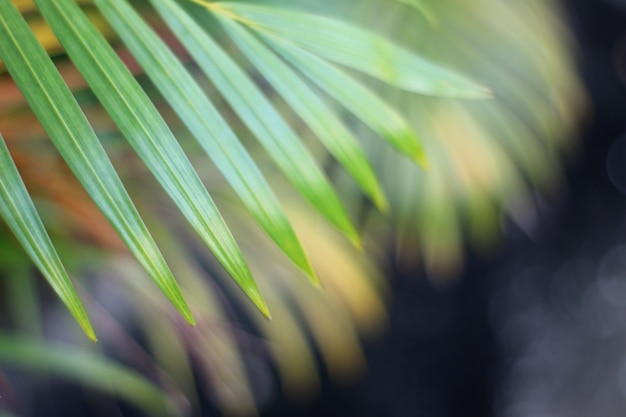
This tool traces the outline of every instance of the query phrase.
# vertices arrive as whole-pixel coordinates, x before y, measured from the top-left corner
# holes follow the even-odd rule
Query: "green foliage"
[[[306,50],[320,57],[367,74],[398,88],[413,92],[443,97],[466,98],[491,98],[490,90],[415,54],[393,44],[384,38],[372,32],[344,22],[281,8],[262,6],[249,3],[208,2],[197,0],[208,7],[213,12],[238,21],[257,31],[289,41],[298,47]]]
[[[118,231],[136,257],[151,274],[157,283],[189,320],[193,320],[177,285],[166,264],[133,205],[106,154],[71,93],[54,67],[51,61],[30,30],[27,24],[9,0],[1,0],[0,5],[1,26],[0,39],[0,54],[7,68],[64,159],[100,208]],[[2,166],[3,175],[8,167]],[[81,314],[75,310],[74,315]]]
[[[4,140],[0,134],[0,165],[3,169],[0,179],[0,213],[29,255],[61,299],[67,306],[90,339],[95,340],[95,334],[82,305],[38,215],[26,188],[20,177],[16,167],[10,156]]]
[[[400,88],[424,93],[457,97],[484,98],[488,89],[393,44],[379,35],[338,20],[282,8],[241,3],[206,3],[207,10],[215,15],[244,52],[293,107],[381,209],[387,208],[385,197],[359,146],[335,115],[336,111],[326,104],[281,60],[281,56],[367,123],[403,153],[424,164],[424,155],[416,137],[402,117],[356,80],[334,68],[326,59],[363,72]],[[112,48],[80,8],[72,0],[36,0],[37,7],[76,66],[119,129],[219,261],[259,309],[268,316],[267,307],[230,232],[203,184],[155,107]],[[2,24],[0,57],[68,165],[154,281],[191,324],[194,320],[174,279],[83,114],[32,32],[9,0],[1,0]],[[258,222],[291,260],[316,281],[314,272],[292,228],[258,169],[186,70],[137,13],[123,0],[94,2],[169,102],[215,161]],[[357,245],[361,245],[357,231],[320,166],[283,117],[239,65],[218,44],[190,13],[173,0],[153,1],[153,6],[294,186],[322,214]],[[76,299],[67,303],[76,317],[84,317]],[[263,39],[276,49],[277,56],[263,44]],[[264,36],[257,40],[247,27]],[[195,6],[194,13],[202,14],[202,8]]]
[[[167,397],[165,393],[152,383],[142,376],[118,364],[86,351],[64,346],[44,345],[39,341],[26,338],[18,338],[0,333],[0,364],[12,366],[18,366],[40,372],[50,372],[72,378],[85,385],[118,395],[133,404],[146,411],[152,416],[167,416],[176,414],[176,408]]]
[[[551,192],[560,183],[560,165],[583,101],[555,1],[457,0],[386,1],[263,0],[230,2],[156,0],[129,4],[124,0],[36,0],[37,8],[26,0],[0,0],[0,59],[9,72],[0,74],[0,127],[9,151],[0,145],[0,214],[27,252],[19,251],[11,235],[0,233],[0,269],[4,275],[3,300],[17,327],[34,339],[0,335],[0,361],[32,369],[48,367],[52,372],[111,393],[110,386],[93,379],[99,374],[124,381],[126,400],[144,408],[165,402],[180,412],[170,398],[184,398],[193,410],[199,410],[194,378],[204,378],[215,388],[213,399],[225,411],[254,414],[253,382],[247,378],[246,364],[258,343],[268,350],[288,396],[304,397],[315,391],[318,379],[314,349],[333,378],[351,380],[364,366],[358,335],[376,333],[385,323],[386,288],[380,270],[383,250],[395,243],[399,262],[423,262],[432,280],[450,277],[461,267],[466,237],[480,249],[496,242],[502,217],[532,231],[534,194]],[[40,305],[29,256],[90,337],[96,337],[59,257],[69,272],[102,342],[95,345]],[[84,345],[65,358],[57,348],[45,353],[43,333]],[[97,352],[103,345],[144,374],[160,369],[152,384]],[[138,355],[137,344],[120,323],[128,319],[137,322],[148,352]],[[236,299],[261,339],[235,320],[227,300]],[[11,93],[12,82],[18,86],[28,103]],[[96,205],[81,194],[80,183]],[[71,169],[56,161],[58,152]],[[127,258],[124,244],[137,260]]]

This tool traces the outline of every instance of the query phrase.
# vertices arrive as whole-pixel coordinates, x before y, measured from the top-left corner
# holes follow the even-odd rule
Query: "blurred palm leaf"
[[[44,344],[37,340],[22,339],[0,333],[0,362],[13,367],[17,366],[41,372],[52,372],[76,379],[85,385],[118,395],[153,415],[169,416],[176,412],[176,407],[163,391],[142,376],[118,364],[80,349],[70,349],[66,346],[52,346],[48,344]]]
[[[0,79],[0,127],[19,171],[69,272],[90,270],[92,277],[80,293],[105,346],[161,387],[178,386],[192,410],[199,409],[197,378],[211,386],[214,403],[236,415],[254,412],[253,394],[272,386],[249,377],[250,361],[258,365],[272,358],[288,395],[306,397],[317,387],[315,348],[334,378],[350,380],[364,365],[357,334],[375,333],[385,322],[386,290],[380,277],[379,248],[395,242],[404,261],[415,262],[420,254],[431,277],[451,277],[462,265],[465,236],[478,247],[487,247],[497,240],[502,215],[532,230],[535,194],[549,192],[559,185],[562,153],[570,149],[570,137],[583,102],[556,1],[510,2],[498,0],[381,1],[344,2],[271,0],[218,3],[161,1],[131,7],[122,0],[96,0],[96,6],[80,5],[119,55],[93,58],[79,71],[99,73],[108,84],[99,94],[120,102],[104,111],[87,91],[79,73],[60,56],[54,61],[66,84],[74,92],[91,126],[80,121],[81,130],[96,130],[108,153],[92,157],[104,166],[109,157],[117,168],[104,175],[112,182],[120,175],[144,222],[176,276],[198,327],[191,330],[150,282],[150,274],[170,274],[164,263],[148,271],[122,255],[114,234],[99,216],[105,203],[92,204],[71,173],[60,164],[30,114],[23,107],[6,73]],[[171,141],[161,147],[161,162],[177,155],[176,167],[192,165],[204,185],[165,167],[183,191],[195,182],[200,202],[210,192],[256,280],[246,291],[265,300],[274,319],[271,323],[255,312],[203,248],[212,239],[199,239],[178,222],[180,199],[168,202],[139,160],[153,157],[145,150],[130,151],[106,113],[127,109],[116,118],[129,118],[134,107],[123,103],[126,89],[151,98],[141,105],[156,108],[169,127],[157,120],[168,138],[172,129],[186,156]],[[6,295],[20,328],[81,342],[57,315],[39,312],[39,297],[23,277],[30,276],[10,238],[0,235],[0,264],[12,278]],[[42,11],[75,61],[88,56],[69,49],[68,42],[84,48],[83,35],[100,50],[108,48],[94,30],[72,32],[71,25],[84,18],[64,22],[58,11],[78,9],[66,0],[38,0]],[[25,48],[21,41],[3,42],[22,24],[7,0],[0,0],[0,57],[9,64],[3,48]],[[124,322],[137,320],[149,352],[143,352],[124,330]],[[76,238],[115,250],[108,259],[92,258]],[[489,86],[495,100],[461,100],[417,94],[410,90],[463,97],[489,95],[482,85]],[[132,144],[141,140],[133,130],[147,124],[136,118],[122,130]],[[2,163],[0,184],[20,185],[7,163]],[[43,31],[50,54],[59,54],[59,43]],[[25,203],[28,196],[23,190],[3,199]],[[302,272],[324,287],[323,292],[296,276]],[[34,78],[56,73],[47,62],[45,71],[29,71]],[[73,113],[58,120],[84,120],[74,104]],[[32,8],[19,8],[30,21],[39,18]],[[27,98],[36,85],[23,81],[22,89]],[[45,60],[41,50],[21,61]],[[119,61],[135,75],[146,72],[135,84]],[[99,81],[93,73],[87,79],[95,93]],[[227,300],[242,297],[243,312]],[[329,39],[330,26],[340,35],[336,44]],[[191,198],[187,209],[202,217]],[[303,205],[289,183],[311,204]],[[52,88],[47,80],[39,91]],[[365,246],[361,252],[348,242]]]
[[[122,133],[224,267],[264,315],[270,313],[229,230],[194,169],[147,95],[81,8],[71,0],[39,0],[34,3],[71,59]],[[171,274],[80,108],[17,8],[8,0],[1,0],[0,58],[67,164],[155,282],[191,324],[194,320]],[[238,39],[260,51],[263,45],[237,27],[236,21],[293,44],[287,58],[297,68],[327,82],[334,78],[333,68],[319,60],[323,58],[364,72],[402,88],[432,94],[478,98],[487,96],[487,90],[468,79],[397,46],[378,35],[345,22],[278,7],[239,3],[206,3],[208,10],[216,14]],[[136,11],[123,0],[94,2],[125,44],[217,164],[253,215],[288,257],[316,281],[315,274],[287,218],[250,157],[182,65]],[[358,245],[360,238],[320,166],[285,120],[240,66],[227,55],[206,30],[210,25],[196,23],[190,12],[172,0],[152,4],[171,29],[296,188],[332,223]],[[381,209],[386,206],[383,194],[356,143],[347,134],[340,144],[321,127],[334,113],[319,100],[308,100],[317,95],[289,72],[290,79],[275,78],[273,83],[289,95],[321,138]],[[379,131],[401,151],[423,163],[423,153],[411,129],[383,126]],[[368,120],[377,113],[383,116],[387,105],[363,89],[364,102],[342,101],[345,106]],[[272,66],[288,70],[281,60],[265,49],[265,57],[273,57]],[[67,303],[74,315],[82,315],[76,300]],[[400,126],[406,126],[398,114],[390,119]],[[322,35],[330,30],[338,34],[335,40]],[[289,56],[302,53],[309,58],[293,60]],[[201,7],[189,5],[195,14],[202,15]],[[287,85],[290,81],[300,88],[296,92]],[[33,11],[20,2],[21,10]],[[214,120],[216,132],[207,123]],[[348,95],[352,83],[342,93]],[[63,285],[72,286],[66,278]]]
[[[575,145],[571,139],[584,103],[584,95],[572,69],[575,65],[566,47],[571,43],[559,18],[559,3],[534,1],[514,7],[498,0],[487,0],[478,5],[468,1],[427,2],[439,26],[409,24],[415,19],[402,7],[386,9],[386,14],[379,16],[379,29],[433,59],[464,70],[468,74],[490,86],[496,99],[481,101],[453,101],[380,89],[380,95],[396,107],[404,109],[404,114],[423,141],[430,167],[427,173],[415,168],[378,143],[368,131],[360,130],[360,136],[365,142],[377,173],[389,197],[397,233],[386,236],[397,241],[400,255],[410,263],[416,262],[417,252],[421,252],[426,268],[433,278],[450,278],[456,274],[463,262],[463,241],[466,233],[477,247],[487,248],[497,241],[502,220],[511,221],[530,234],[536,223],[535,202],[539,194],[555,192],[561,182],[561,159],[563,151],[571,153]],[[377,239],[381,239],[381,217],[373,213],[368,223]],[[502,19],[495,19],[489,10],[501,12]]]

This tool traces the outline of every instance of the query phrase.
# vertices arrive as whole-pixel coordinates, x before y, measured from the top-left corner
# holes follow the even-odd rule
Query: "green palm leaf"
[[[322,89],[398,150],[408,156],[420,165],[427,166],[427,160],[422,146],[408,122],[394,109],[365,86],[332,65],[310,53],[272,36],[266,37],[277,50]]]
[[[24,367],[35,371],[48,372],[77,381],[85,385],[101,391],[117,395],[144,410],[153,416],[162,416],[181,415],[173,401],[160,389],[147,379],[129,368],[83,349],[71,348],[67,346],[56,346],[38,341],[25,338],[20,338],[6,334],[0,332],[0,362],[4,367],[9,365]]]
[[[114,52],[76,4],[70,0],[36,0],[37,5],[74,62],[92,88],[94,92],[135,150],[171,197],[194,228],[229,273],[264,314],[269,316],[266,304],[255,283],[233,237],[201,181],[164,121],[134,78]]]
[[[53,269],[55,283],[82,309],[15,169],[16,164],[34,197],[48,199],[41,206],[42,217],[63,219],[55,225],[57,248],[69,269],[71,258],[61,251],[66,237],[77,264],[96,273],[89,280],[96,289],[92,307],[114,298],[113,308],[131,306],[119,316],[139,325],[156,360],[144,369],[183,390],[170,398],[184,401],[187,413],[202,414],[193,380],[205,382],[216,390],[209,400],[233,415],[254,407],[245,364],[273,356],[284,388],[294,396],[316,386],[318,359],[327,363],[330,377],[353,376],[363,358],[355,332],[375,331],[385,320],[383,289],[379,285],[376,248],[361,253],[297,199],[285,198],[280,205],[274,194],[290,195],[280,180],[269,184],[243,145],[246,124],[298,191],[350,238],[359,239],[342,205],[360,215],[363,235],[382,249],[398,239],[398,263],[422,257],[430,277],[449,278],[462,263],[465,236],[486,247],[504,215],[524,223],[530,194],[526,181],[540,192],[557,183],[560,151],[577,117],[578,87],[553,1],[364,0],[359,2],[295,0],[234,0],[224,3],[152,0],[163,21],[143,2],[128,4],[123,0],[77,0],[36,0],[79,68],[73,79],[63,70],[73,66],[58,55],[60,72],[76,92],[83,87],[81,72],[105,105],[106,112],[96,103],[86,110],[97,132],[109,112],[188,216],[203,222],[204,207],[213,203],[154,106],[168,119],[170,106],[214,162],[198,170],[214,198],[236,192],[252,216],[238,202],[225,197],[219,205],[239,243],[272,312],[274,321],[265,320],[232,279],[211,274],[215,259],[195,244],[193,230],[178,230],[176,218],[151,218],[157,207],[137,205],[186,292],[199,326],[189,328],[126,256],[112,256],[96,268],[63,229],[68,217],[62,205],[30,175],[31,143],[18,142],[13,162],[0,142],[0,212],[38,266]],[[28,0],[0,0],[0,56],[71,168],[150,274],[166,280],[158,286],[174,285],[174,302],[181,293],[89,125],[63,82],[9,3],[18,4],[41,45],[52,55],[62,50]],[[123,376],[98,357],[0,334],[0,362],[34,370],[45,368],[111,394],[114,386],[149,414],[166,413],[161,390],[132,372]],[[16,327],[29,328],[38,298],[23,272],[4,264],[12,277],[6,295]],[[76,2],[114,46],[120,37],[166,101],[150,100],[76,6]],[[335,171],[333,186],[295,133],[301,119],[345,169]],[[9,76],[0,78],[0,127],[9,145],[29,137],[12,113],[22,103],[10,103]],[[210,100],[193,63],[186,69],[174,55],[181,41],[226,100]],[[471,80],[430,61],[425,55],[475,75],[495,90],[498,100],[461,100],[432,98],[414,92],[472,98],[490,96],[488,91]],[[323,293],[291,276],[299,271],[267,243],[267,233],[299,268],[312,275],[311,262],[325,285]],[[125,364],[141,360],[116,329],[104,336]],[[233,292],[246,306],[232,315],[221,305]],[[362,191],[380,207],[389,202],[389,218],[372,211],[361,197]],[[11,258],[13,238],[0,236],[0,258]],[[146,194],[160,191],[157,180],[134,185]],[[249,312],[256,327],[251,336],[244,323],[231,323]],[[107,148],[125,158],[127,145]],[[114,27],[102,28],[99,8]],[[109,329],[118,325],[110,318],[99,323]],[[140,71],[132,60],[121,59],[134,71]],[[428,173],[413,162],[424,164],[427,150]],[[360,122],[341,117],[351,112]],[[314,8],[330,18],[310,14]]]
[[[235,22],[218,14],[218,17],[231,37],[260,73],[265,77],[290,105],[293,109],[309,126],[326,147],[355,179],[362,189],[383,212],[388,208],[388,203],[372,169],[353,134],[348,131],[336,115],[290,67],[280,59],[268,48]]]
[[[185,11],[172,0],[152,1],[153,5],[172,30],[243,121],[259,140],[286,176],[303,195],[332,223],[356,244],[360,245],[360,238],[328,181],[313,158],[290,127],[272,106],[266,97],[241,69]]]
[[[0,167],[2,171],[0,178],[0,216],[4,219],[28,254],[91,340],[96,341],[96,336],[82,304],[56,252],[33,204],[28,192],[10,155],[3,138],[0,134]]]
[[[304,271],[316,282],[317,278],[294,231],[277,199],[253,160],[198,84],[163,42],[127,2],[120,0],[95,2],[119,34],[153,82],[212,159],[255,218],[268,234],[297,266]]]
[[[61,155],[96,203],[115,228],[142,265],[173,304],[189,322],[193,324],[193,318],[167,265],[131,201],[100,143],[68,88],[22,17],[9,0],[0,0],[0,56],[18,86],[23,92],[32,109],[46,130]]]
[[[484,98],[492,96],[490,91],[465,77],[395,45],[386,39],[372,32],[338,20],[297,11],[242,2],[208,2],[201,0],[195,1],[216,12],[225,14],[260,31],[264,31],[285,39],[322,57],[362,72],[386,82],[396,87],[424,94],[461,98]]]

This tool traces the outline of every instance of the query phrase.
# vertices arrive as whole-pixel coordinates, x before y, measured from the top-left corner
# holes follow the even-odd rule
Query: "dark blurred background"
[[[341,386],[325,381],[320,398],[312,404],[302,405],[279,401],[264,410],[263,416],[419,417],[453,417],[624,416],[626,410],[626,2],[621,0],[571,0],[566,3],[569,21],[579,46],[579,67],[591,99],[590,114],[581,124],[582,149],[568,164],[568,188],[561,195],[545,200],[539,196],[540,226],[532,237],[505,224],[507,237],[503,245],[489,257],[470,253],[468,265],[456,286],[435,289],[422,271],[394,271],[391,279],[394,293],[389,331],[381,340],[365,342],[369,371],[362,381],[352,386]]]

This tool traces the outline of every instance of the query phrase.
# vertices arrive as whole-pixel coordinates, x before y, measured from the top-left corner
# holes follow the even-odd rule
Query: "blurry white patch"
[[[596,263],[584,258],[570,260],[556,270],[536,265],[536,259],[524,262],[534,267],[521,267],[522,271],[501,288],[496,297],[492,312],[500,343],[510,361],[503,366],[504,379],[498,395],[496,415],[506,417],[621,417],[626,415],[626,246],[621,245],[610,250]]]

